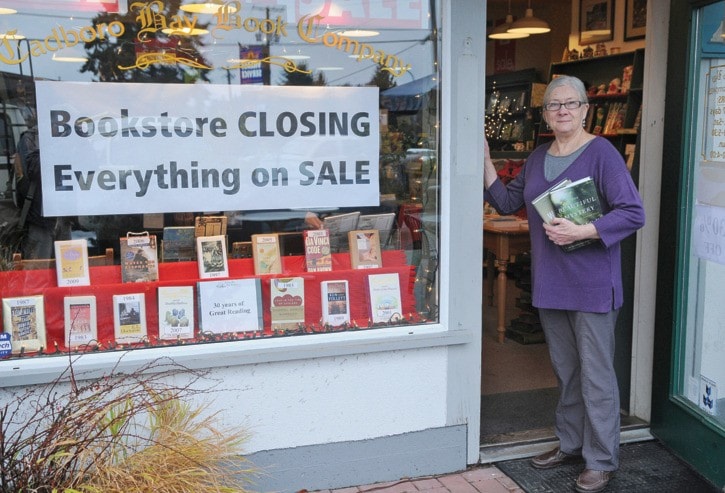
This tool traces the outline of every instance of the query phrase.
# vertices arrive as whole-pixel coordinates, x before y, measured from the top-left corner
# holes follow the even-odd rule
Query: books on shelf
[[[64,338],[66,347],[71,348],[98,346],[97,323],[97,317],[96,296],[88,295],[90,296],[66,296],[64,299]]]
[[[90,285],[87,239],[74,239],[72,240],[62,240],[54,242],[58,286],[85,286]]]
[[[164,213],[148,213],[143,215],[143,229],[162,229],[164,226]]]
[[[560,181],[532,200],[532,204],[539,214],[545,223],[549,224],[557,216],[555,211],[549,195],[551,191],[565,186],[572,181],[569,179],[565,179]]]
[[[320,282],[321,293],[322,313],[322,323],[328,325],[335,326],[339,326],[350,322],[349,288],[347,280],[331,280]]]
[[[372,274],[368,276],[368,283],[370,299],[371,319],[372,323],[386,323],[402,317],[402,306],[399,277],[398,273],[387,273],[383,274]]]
[[[270,284],[270,298],[271,328],[274,330],[296,330],[299,326],[305,322],[304,287],[304,278],[300,277],[292,277],[290,278],[279,278],[271,279]]]
[[[307,230],[303,231],[305,254],[305,265],[308,272],[332,271],[332,259],[329,230],[323,229],[317,229],[315,230]]]
[[[195,237],[208,236],[224,236],[227,232],[227,226],[228,220],[227,216],[221,215],[217,216],[199,216],[195,217]]]
[[[549,194],[550,198],[557,217],[565,218],[579,225],[587,224],[597,219],[602,216],[602,209],[599,197],[595,183],[591,177],[586,178],[572,182],[563,187],[553,190]],[[565,251],[572,251],[597,241],[593,239],[585,239],[566,245],[560,247]]]
[[[34,352],[46,347],[46,332],[43,294],[19,297],[3,298],[2,302],[3,322],[4,332],[10,334],[12,354],[19,354],[23,352]]]
[[[254,234],[251,236],[252,244],[252,251],[254,262],[254,270],[256,275],[265,274],[281,274],[282,268],[279,238],[276,233],[270,233],[268,234]]]
[[[163,237],[161,247],[161,258],[163,262],[176,261],[192,261],[196,259],[195,242],[195,228],[192,226],[171,226],[163,228]]]
[[[149,235],[148,233],[137,235],[133,233],[129,233],[126,237],[120,237],[120,253],[122,282],[149,282],[158,280],[158,259],[156,239],[156,235]]]
[[[192,286],[163,286],[158,288],[158,320],[159,338],[163,340],[190,339],[194,337],[194,294]]]
[[[226,251],[226,236],[220,235],[216,236],[202,236],[196,238],[197,244],[199,278],[204,279],[229,277],[227,252]]]
[[[114,326],[115,339],[117,343],[134,343],[143,342],[147,336],[147,331],[145,307],[145,293],[134,293],[130,294],[113,295],[113,304]]]
[[[382,261],[380,243],[380,234],[378,230],[356,230],[348,232],[348,236],[350,252],[351,265],[353,269],[360,269],[377,268],[382,267]]]
[[[260,278],[249,278],[247,279],[236,279],[205,281],[198,281],[197,286],[199,325],[201,331],[218,334],[236,332],[260,331],[263,327],[263,321],[261,283]]]

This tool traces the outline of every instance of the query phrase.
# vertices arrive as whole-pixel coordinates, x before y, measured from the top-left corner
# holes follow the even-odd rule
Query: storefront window
[[[700,10],[701,31],[699,47],[702,53],[697,72],[696,99],[693,110],[692,130],[693,136],[690,154],[690,193],[685,194],[691,201],[687,208],[691,213],[687,235],[689,256],[682,260],[684,275],[682,281],[683,302],[679,324],[679,373],[675,394],[680,396],[709,421],[725,430],[725,306],[722,295],[725,284],[725,203],[723,196],[723,185],[725,178],[725,39],[721,36],[725,2],[719,2]]]
[[[0,152],[0,286],[3,332],[0,353],[4,358],[43,357],[61,354],[361,330],[438,322],[439,168],[438,39],[436,2],[328,1],[279,0],[252,2],[229,1],[21,0],[3,2],[0,17]]]

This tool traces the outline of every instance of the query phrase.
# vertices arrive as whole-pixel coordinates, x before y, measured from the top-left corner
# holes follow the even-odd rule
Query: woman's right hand
[[[486,138],[484,136],[484,170],[483,168],[484,176],[484,185],[487,189],[498,177],[497,172],[491,158],[490,153],[490,149]]]

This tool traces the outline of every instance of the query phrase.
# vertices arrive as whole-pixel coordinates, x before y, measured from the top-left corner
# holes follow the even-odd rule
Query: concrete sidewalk
[[[348,493],[371,492],[400,493],[409,493],[423,491],[427,493],[526,493],[515,482],[494,466],[490,465],[473,466],[467,470],[455,473],[425,477],[406,479],[393,482],[381,483],[330,490],[322,490],[318,493]]]

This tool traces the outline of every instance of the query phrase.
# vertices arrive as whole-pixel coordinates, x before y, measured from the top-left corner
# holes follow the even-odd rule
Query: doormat
[[[622,445],[620,449],[620,467],[604,491],[605,493],[622,492],[653,493],[721,493],[721,490],[704,479],[686,464],[672,454],[657,440]],[[530,466],[530,458],[500,462],[495,465],[518,484],[526,493],[560,493],[574,490],[574,485],[579,474],[583,469],[583,464],[569,464],[551,469],[539,470]]]
[[[481,443],[488,443],[492,436],[503,435],[544,428],[553,428],[555,410],[558,400],[558,388],[549,388],[484,395],[481,398]]]

